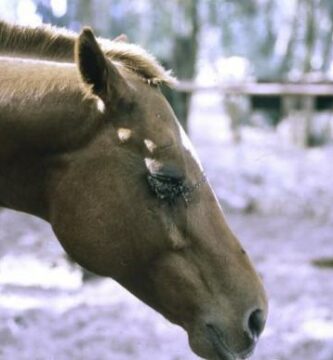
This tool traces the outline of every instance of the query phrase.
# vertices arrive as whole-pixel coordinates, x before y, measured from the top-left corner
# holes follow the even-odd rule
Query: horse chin
[[[203,342],[197,339],[191,339],[190,337],[189,343],[190,341],[190,346],[193,352],[197,354],[199,356],[204,359],[211,360],[237,360],[237,357],[236,357],[231,353],[225,349],[220,347],[215,346],[214,344]]]
[[[205,325],[205,330],[199,327],[192,329],[188,331],[189,341],[190,346],[193,352],[199,356],[204,359],[211,360],[236,360],[245,359],[253,353],[241,354],[238,355],[229,350],[221,338],[206,326]]]

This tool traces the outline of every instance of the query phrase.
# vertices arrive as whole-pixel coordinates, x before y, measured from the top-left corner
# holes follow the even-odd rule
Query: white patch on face
[[[98,111],[102,113],[104,113],[105,109],[105,105],[102,99],[98,98],[96,101],[96,106]]]
[[[185,149],[190,153],[192,157],[196,162],[201,170],[203,171],[203,167],[195,149],[194,148],[188,136],[180,125],[179,126],[181,138],[182,143]]]
[[[132,131],[130,129],[124,128],[120,128],[117,130],[117,134],[119,139],[122,143],[128,141],[130,139]]]
[[[145,138],[144,143],[146,147],[150,153],[153,153],[157,146],[156,145],[154,142],[148,139],[146,139]]]
[[[162,163],[161,163],[157,160],[149,158],[144,158],[145,164],[149,172],[153,174],[154,173],[158,172],[162,167]]]

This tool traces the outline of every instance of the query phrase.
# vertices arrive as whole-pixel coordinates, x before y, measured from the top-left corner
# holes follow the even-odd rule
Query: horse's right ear
[[[120,42],[127,43],[129,42],[127,35],[122,33],[112,40],[112,41],[116,42]]]
[[[84,28],[77,40],[75,46],[75,59],[78,66],[83,81],[91,87],[93,93],[104,100],[116,100],[115,97],[119,97],[123,95],[126,85],[127,85],[125,80],[121,75],[116,67],[106,58],[91,29],[89,28]]]

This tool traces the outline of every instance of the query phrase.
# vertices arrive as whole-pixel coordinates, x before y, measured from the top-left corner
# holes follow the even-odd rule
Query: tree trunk
[[[305,27],[306,25],[305,42],[305,50],[306,50],[303,68],[303,72],[306,73],[310,72],[313,70],[312,63],[312,58],[314,49],[315,41],[315,34],[316,30],[315,21],[315,13],[314,0],[305,0],[306,16],[306,22]]]
[[[323,61],[321,69],[325,74],[328,70],[331,62],[332,56],[333,35],[333,5],[329,4],[328,8],[329,18],[330,24],[329,29],[325,35],[324,41],[323,56]]]
[[[292,21],[290,34],[286,48],[286,51],[280,66],[280,70],[279,73],[283,76],[288,73],[291,69],[292,65],[292,60],[294,52],[295,43],[296,43],[297,30],[299,25],[299,21],[300,19],[299,14],[301,6],[300,5],[301,1],[297,0],[296,7],[295,5],[295,10]]]
[[[188,0],[178,2],[179,11],[184,13],[185,21],[189,22],[190,31],[186,33],[176,33],[171,58],[165,62],[167,67],[172,68],[177,78],[184,80],[190,80],[194,78],[198,44],[197,46],[199,27],[198,16],[197,1]],[[184,129],[187,131],[188,126],[187,124],[191,97],[191,93],[182,93],[169,89],[164,89],[164,92]]]
[[[274,0],[269,0],[264,6],[264,17],[265,25],[267,33],[265,40],[263,43],[261,50],[263,55],[266,56],[271,56],[272,53],[275,45],[276,40],[276,36],[274,32],[273,26],[272,15],[274,11]]]

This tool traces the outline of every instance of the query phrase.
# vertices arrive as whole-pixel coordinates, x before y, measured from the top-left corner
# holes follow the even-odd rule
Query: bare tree
[[[328,29],[325,29],[325,32],[323,36],[323,60],[321,68],[321,69],[325,74],[328,70],[330,64],[332,60],[333,35],[333,2],[330,0],[323,0],[321,4],[323,11],[327,14],[328,18]]]
[[[304,2],[303,7],[304,5],[306,15],[305,30],[305,55],[303,67],[303,73],[307,73],[313,70],[312,64],[312,60],[315,43],[316,37],[315,11],[315,7],[314,0],[303,0]]]
[[[199,22],[198,17],[198,1],[186,0],[177,1],[177,8],[178,14],[181,14],[179,20],[187,23],[187,30],[180,30],[184,24],[175,24],[179,27],[174,30],[174,35],[171,56],[163,62],[169,67],[172,68],[175,74],[179,79],[190,80],[194,78],[197,57],[198,45]],[[190,93],[184,93],[176,92],[170,89],[165,89],[165,93],[180,121],[185,130],[187,130],[187,124],[191,95]]]
[[[279,72],[282,76],[287,73],[291,70],[294,51],[296,43],[297,31],[299,26],[300,20],[299,14],[301,7],[301,0],[296,0],[295,10],[292,19],[290,27],[290,35],[287,43],[286,50],[281,62]]]

